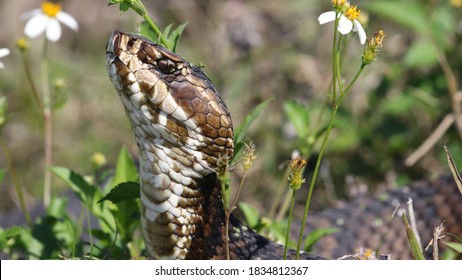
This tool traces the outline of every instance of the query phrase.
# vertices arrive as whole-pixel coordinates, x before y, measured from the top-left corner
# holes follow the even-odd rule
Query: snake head
[[[125,33],[120,31],[114,31],[109,40],[107,47],[107,69],[109,76],[118,92],[136,136],[140,150],[146,148],[147,142],[170,147],[177,147],[198,159],[201,166],[209,171],[215,170],[217,160],[220,155],[231,157],[233,153],[233,133],[231,116],[227,107],[210,80],[200,68],[193,66],[180,56],[157,44],[139,35]]]

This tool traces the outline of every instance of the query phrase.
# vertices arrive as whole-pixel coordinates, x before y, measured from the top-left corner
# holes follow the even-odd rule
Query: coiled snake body
[[[232,121],[228,109],[210,81],[200,68],[195,67],[179,56],[141,36],[114,31],[108,43],[107,50],[107,71],[118,93],[134,132],[139,151],[141,192],[141,226],[148,256],[155,259],[221,259],[226,257],[224,244],[224,213],[221,196],[221,191],[215,172],[219,155],[230,157],[233,153],[233,136]],[[238,220],[231,218],[231,227],[228,235],[232,259],[276,259],[282,257],[283,247],[266,239],[243,226]],[[320,258],[304,253],[301,258],[310,259]]]

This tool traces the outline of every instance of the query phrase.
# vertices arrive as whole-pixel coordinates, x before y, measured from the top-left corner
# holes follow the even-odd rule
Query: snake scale
[[[155,259],[222,259],[226,257],[224,220],[226,215],[223,209],[220,184],[215,173],[219,156],[233,156],[233,129],[231,117],[228,109],[210,80],[201,69],[192,65],[180,56],[141,36],[114,30],[106,49],[108,74],[120,98],[134,133],[139,151],[140,173],[141,227],[148,257]],[[398,201],[413,195],[416,202],[416,213],[423,213],[424,218],[429,217],[427,224],[421,226],[428,231],[441,219],[446,219],[449,231],[457,234],[462,232],[462,198],[450,180],[433,183],[425,181],[408,192],[389,193],[387,199],[376,199],[369,202],[357,201],[341,209],[327,211],[310,217],[308,221],[308,227],[338,227],[342,230],[336,235],[327,237],[314,248],[325,257],[336,257],[350,253],[360,245],[377,247],[380,243],[385,251],[390,253],[406,251],[402,227],[392,224],[384,229],[376,225],[388,225],[386,221],[381,223],[377,219],[386,215],[391,216],[394,207],[386,201]],[[232,216],[228,235],[231,259],[281,259],[283,252],[283,246],[267,239],[249,229],[237,219]],[[301,259],[321,259],[317,256],[303,253]],[[405,253],[397,253],[397,257],[410,257]],[[294,258],[294,251],[289,251],[289,257]],[[459,205],[453,209],[449,209],[448,205]]]

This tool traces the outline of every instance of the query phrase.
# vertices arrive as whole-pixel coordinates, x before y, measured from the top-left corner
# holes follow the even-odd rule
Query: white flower
[[[323,13],[318,17],[318,20],[321,25],[330,22],[335,21],[336,17],[339,18],[339,21],[337,29],[342,35],[345,35],[351,32],[351,31],[358,32],[360,43],[364,44],[366,40],[366,34],[362,26],[356,18],[359,14],[360,11],[357,11],[355,6],[351,6],[345,13],[345,15],[340,13],[337,14],[335,11],[331,11]]]
[[[6,48],[0,48],[0,58],[4,57],[10,54],[10,50]],[[0,69],[3,69],[4,68],[4,64],[0,61]]]
[[[27,37],[34,38],[45,32],[46,38],[50,41],[56,42],[60,39],[61,35],[61,29],[60,22],[64,24],[75,31],[79,30],[78,29],[78,24],[76,20],[69,14],[61,10],[61,4],[45,1],[42,4],[40,9],[35,9],[22,15],[20,19],[28,19],[24,31]]]

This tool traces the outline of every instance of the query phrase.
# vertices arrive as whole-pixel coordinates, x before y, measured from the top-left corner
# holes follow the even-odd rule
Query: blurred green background
[[[405,161],[425,141],[452,110],[452,103],[448,90],[447,73],[443,72],[441,61],[445,59],[457,80],[461,81],[462,59],[462,17],[461,0],[428,0],[424,1],[350,1],[359,6],[368,22],[364,24],[368,37],[381,28],[386,34],[383,49],[377,62],[368,67],[342,105],[327,151],[315,196],[315,208],[327,207],[333,196],[344,197],[352,188],[365,185],[372,189],[401,184],[424,177],[428,178],[449,173],[443,147],[446,142],[457,163],[462,163],[462,148],[459,135],[454,125],[444,132],[421,158],[411,165]],[[250,129],[249,136],[256,144],[258,157],[247,178],[242,200],[252,204],[263,213],[271,208],[279,185],[287,185],[284,169],[294,150],[303,150],[305,145],[284,110],[284,102],[295,101],[305,106],[313,124],[328,92],[331,76],[331,59],[332,25],[319,26],[317,18],[322,12],[331,10],[331,1],[295,0],[259,0],[251,1],[185,0],[167,1],[145,0],[150,16],[162,27],[189,22],[180,42],[177,52],[192,62],[205,64],[205,70],[225,100],[231,112],[235,126],[259,103],[273,97],[272,102]],[[142,18],[130,11],[121,16],[117,6],[108,6],[105,0],[64,0],[62,9],[74,16],[81,27],[77,33],[63,26],[63,37],[56,43],[50,43],[50,82],[64,81],[64,88],[55,94],[55,100],[67,100],[53,115],[54,165],[67,167],[83,174],[94,172],[90,159],[96,151],[106,155],[109,168],[114,165],[119,150],[125,145],[135,157],[137,152],[135,141],[119,99],[105,72],[105,46],[111,32],[116,29],[134,32]],[[26,201],[31,205],[41,200],[43,184],[43,122],[41,113],[34,104],[19,52],[15,47],[16,40],[24,37],[25,21],[19,20],[22,13],[39,7],[41,1],[23,0],[1,0],[0,5],[0,47],[9,47],[13,52],[2,60],[6,67],[0,71],[0,95],[7,97],[9,118],[1,133],[11,151],[21,179],[26,189]],[[0,212],[19,207],[13,185],[7,171],[5,156],[0,154],[0,168],[6,172],[0,187]],[[349,37],[349,48],[345,51],[344,77],[349,81],[359,65],[362,47],[354,34]],[[32,73],[40,78],[39,60],[44,36],[30,41]],[[57,178],[53,178],[53,194],[58,194],[66,188]],[[306,192],[306,186],[299,193],[299,201],[304,201]],[[314,157],[305,174],[310,177]]]

